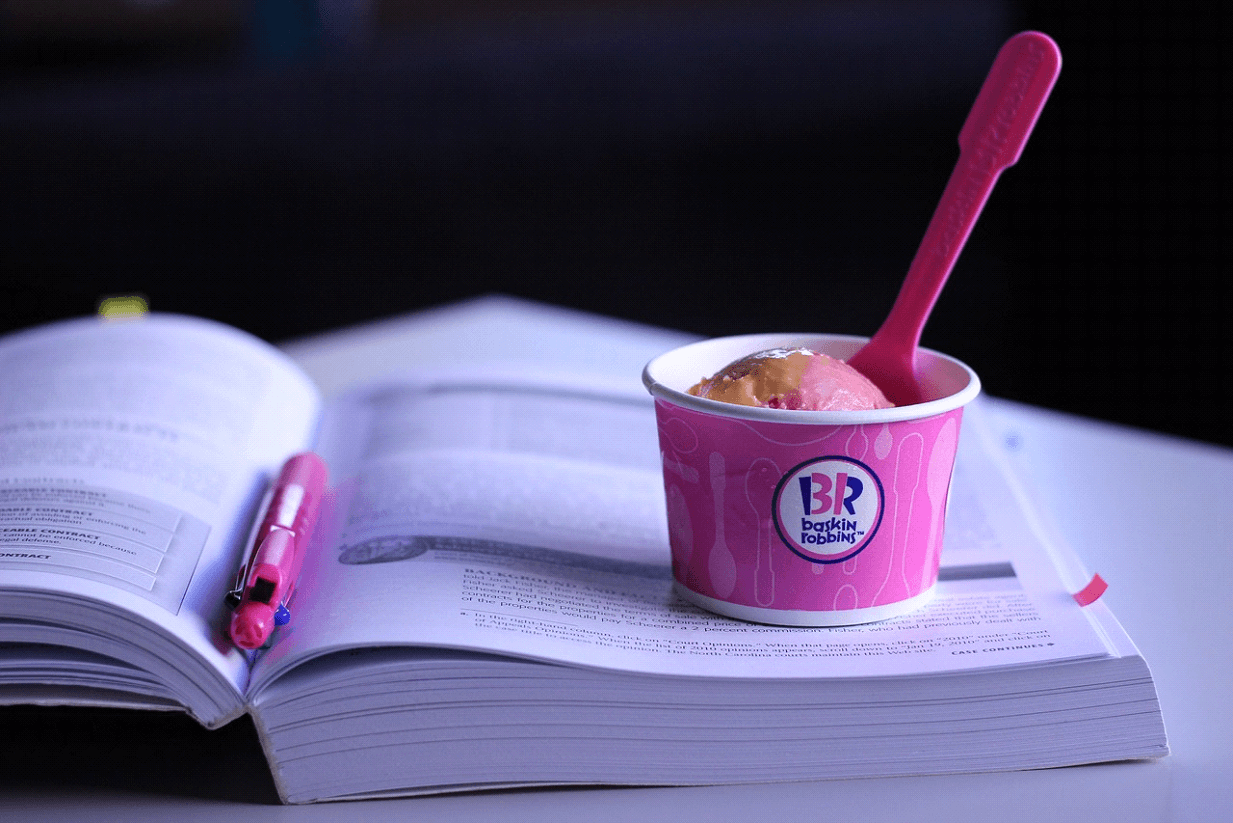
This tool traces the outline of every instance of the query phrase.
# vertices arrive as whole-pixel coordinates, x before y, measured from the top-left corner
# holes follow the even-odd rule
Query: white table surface
[[[208,766],[223,756],[216,734],[181,723],[167,723],[159,746],[118,740],[113,757],[67,740],[5,740],[0,743],[0,821],[208,820],[283,821],[349,820],[396,821],[661,821],[945,820],[950,821],[1218,821],[1233,813],[1233,717],[1225,706],[1233,692],[1233,610],[1228,593],[1233,577],[1233,450],[1123,428],[1014,403],[983,398],[1008,449],[1049,516],[1089,567],[1109,581],[1106,599],[1148,660],[1157,682],[1172,751],[1164,760],[1021,772],[676,789],[578,789],[510,792],[294,807],[276,806],[267,774],[252,773],[251,785],[221,764],[215,777]],[[332,339],[328,350],[310,342],[290,349],[329,388],[376,373],[433,338],[419,323],[409,339],[395,322]],[[640,329],[615,325],[607,365],[643,359],[647,344]],[[50,767],[44,752],[37,775],[23,778],[22,748],[54,745],[68,751],[61,771]],[[479,318],[494,334],[518,319],[498,300],[480,306]],[[18,726],[28,735],[59,734],[66,724],[35,718]],[[67,723],[70,734],[80,735],[92,728],[87,715]],[[176,752],[182,751],[187,775],[177,781]],[[563,323],[594,323],[591,317],[562,315]],[[240,753],[247,764],[261,763],[259,750]],[[234,734],[226,738],[256,747],[256,739]],[[4,717],[30,709],[8,708]]]

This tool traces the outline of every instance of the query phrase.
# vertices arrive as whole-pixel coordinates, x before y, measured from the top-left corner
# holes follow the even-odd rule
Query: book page
[[[328,414],[322,447],[342,470],[328,537],[317,547],[297,596],[292,623],[254,669],[254,687],[276,676],[279,669],[314,655],[349,647],[412,644],[488,651],[572,664],[678,675],[760,677],[904,675],[1102,655],[1108,650],[1069,595],[977,435],[964,431],[940,578],[934,602],[909,616],[861,626],[798,629],[746,623],[706,613],[676,597],[672,588],[660,461],[651,401],[636,388],[508,377],[445,378],[392,385],[346,398]]]
[[[237,330],[193,318],[154,315],[139,320],[107,322],[88,317],[8,336],[0,344],[0,566],[6,596],[4,617],[48,622],[103,619],[47,612],[47,597],[77,597],[139,615],[175,642],[187,644],[241,689],[247,674],[247,659],[223,641],[222,595],[234,574],[248,521],[267,479],[287,455],[308,446],[321,405],[315,389],[290,361],[275,349]],[[103,635],[106,626],[87,627]]]

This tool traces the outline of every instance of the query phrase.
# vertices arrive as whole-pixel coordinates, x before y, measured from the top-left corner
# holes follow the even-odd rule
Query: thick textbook
[[[672,594],[661,467],[651,401],[640,386],[637,362],[679,342],[681,335],[497,299],[404,319],[412,344],[392,364],[363,356],[381,333],[313,341],[281,351],[242,332],[202,319],[159,314],[128,321],[70,320],[0,339],[0,702],[182,709],[210,728],[251,713],[282,799],[288,803],[542,785],[686,785],[1036,768],[1163,756],[1169,750],[1150,668],[1101,599],[1083,606],[1073,596],[1089,579],[1079,560],[1045,530],[985,428],[979,400],[965,413],[936,598],[916,614],[858,627],[797,629],[738,622],[699,611]],[[286,456],[311,447],[330,465],[330,489],[291,608],[292,618],[263,650],[244,654],[228,641],[225,601],[265,486]]]

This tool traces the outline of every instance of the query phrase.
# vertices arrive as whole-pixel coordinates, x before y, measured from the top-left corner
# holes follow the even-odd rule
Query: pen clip
[[[286,608],[293,586],[298,551],[296,534],[282,528],[272,528],[264,538],[252,566],[251,576],[246,582],[239,606],[233,612],[229,631],[236,645],[245,649],[263,648],[275,627],[286,623],[289,618]]]
[[[226,605],[232,609],[236,608],[239,604],[259,547],[259,533],[273,499],[275,491],[275,481],[268,481],[260,504],[257,508],[245,544],[246,548],[241,560],[233,585],[224,598]]]

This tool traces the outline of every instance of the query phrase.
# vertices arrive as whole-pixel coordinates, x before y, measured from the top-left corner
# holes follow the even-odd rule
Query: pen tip
[[[234,643],[240,648],[250,650],[259,648],[264,644],[269,635],[272,628],[271,621],[273,610],[263,604],[247,604],[249,608],[242,608],[233,615],[230,627],[230,633]]]

